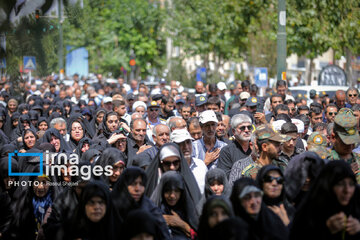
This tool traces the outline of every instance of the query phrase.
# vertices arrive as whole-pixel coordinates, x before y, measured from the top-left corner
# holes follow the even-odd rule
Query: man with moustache
[[[189,166],[189,167],[193,174],[195,178],[200,189],[201,194],[205,193],[204,192],[205,186],[205,176],[207,172],[208,169],[203,161],[199,159],[195,158],[192,157],[192,140],[194,140],[186,129],[176,129],[171,133],[170,138],[171,141],[174,142],[179,145],[180,150],[183,154]]]

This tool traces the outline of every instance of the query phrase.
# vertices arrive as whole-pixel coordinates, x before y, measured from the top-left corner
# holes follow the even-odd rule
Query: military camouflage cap
[[[261,125],[256,128],[255,135],[257,139],[258,140],[262,140],[267,139],[278,142],[282,143],[290,140],[291,138],[292,137],[282,134],[280,134],[271,128],[271,126],[267,124],[263,124],[265,125]]]
[[[338,113],[335,118],[334,121],[334,132],[336,132],[344,143],[348,145],[350,144],[354,144],[360,142],[360,139],[359,134],[357,130],[357,119],[354,114],[352,110],[348,108],[342,108]]]
[[[308,145],[308,151],[315,152],[321,159],[325,159],[329,157],[330,155],[330,150],[325,147],[321,145],[311,144],[312,145]]]
[[[310,145],[317,145],[325,147],[327,147],[327,145],[326,136],[322,134],[321,134],[318,132],[312,132],[307,141],[307,144]]]

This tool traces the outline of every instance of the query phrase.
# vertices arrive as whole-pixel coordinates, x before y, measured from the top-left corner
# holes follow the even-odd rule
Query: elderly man
[[[338,108],[339,109],[344,108],[346,104],[346,95],[344,91],[342,90],[337,90],[335,94],[335,103]]]
[[[170,137],[171,141],[176,143],[179,145],[180,149],[189,165],[189,167],[193,174],[196,180],[202,195],[204,193],[205,183],[205,176],[208,170],[205,164],[202,160],[195,158],[192,157],[192,140],[194,140],[186,129],[177,129],[172,132]]]
[[[235,138],[232,143],[226,146],[221,150],[218,165],[218,167],[224,170],[228,177],[230,173],[232,167],[234,163],[240,160],[244,159],[244,168],[252,162],[251,158],[247,158],[249,157],[252,151],[250,145],[250,139],[251,141],[253,127],[251,119],[248,115],[242,114],[237,114],[232,117],[230,122],[231,128]]]
[[[218,160],[221,148],[227,145],[225,142],[221,141],[216,138],[216,130],[218,122],[215,112],[211,110],[206,110],[200,114],[199,120],[200,124],[203,134],[202,138],[193,142],[193,152],[194,150],[193,156],[200,159],[204,161],[208,168],[215,168],[217,164],[217,160]]]
[[[155,144],[155,146],[153,146],[136,155],[133,160],[133,164],[134,166],[138,166],[145,169],[152,161],[155,157],[159,150],[162,145],[169,142],[170,138],[170,131],[169,127],[163,124],[157,124],[152,130],[152,137]]]

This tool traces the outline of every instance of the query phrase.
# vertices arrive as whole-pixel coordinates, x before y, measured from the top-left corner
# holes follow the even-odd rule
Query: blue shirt
[[[209,149],[206,149],[203,137],[201,139],[197,140],[192,143],[193,148],[193,152],[192,154],[193,158],[197,158],[203,160],[204,162],[205,158],[205,155],[208,150]],[[209,150],[209,152],[213,152],[215,149],[220,148],[220,149],[228,144],[226,144],[226,143],[217,139],[216,140],[215,144],[213,148]],[[218,160],[217,158],[216,160],[207,166],[210,169],[216,168]]]

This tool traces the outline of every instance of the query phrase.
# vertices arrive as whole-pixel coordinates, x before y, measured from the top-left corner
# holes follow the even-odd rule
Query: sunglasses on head
[[[267,176],[264,177],[263,181],[267,183],[271,183],[273,180],[277,180],[275,181],[279,184],[283,184],[284,180],[284,178],[280,176],[281,177],[275,177],[267,175]]]

